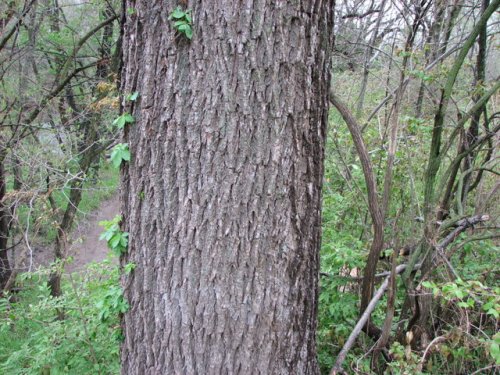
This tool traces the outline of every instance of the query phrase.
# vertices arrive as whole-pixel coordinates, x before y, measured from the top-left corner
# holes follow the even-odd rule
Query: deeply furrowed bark
[[[124,94],[139,91],[140,97],[131,110],[137,121],[125,130],[125,140],[129,145],[133,160],[123,168],[123,229],[130,233],[129,251],[121,260],[122,265],[132,261],[137,266],[131,274],[123,277],[124,294],[131,307],[123,319],[125,339],[122,346],[122,374],[317,374],[315,338],[318,284],[320,231],[320,201],[325,133],[327,116],[333,1],[265,1],[243,2],[212,0],[192,2],[185,9],[192,8],[194,36],[191,41],[174,30],[168,16],[177,5],[167,1],[145,2],[125,1],[124,9],[134,8],[124,24],[122,87]]]

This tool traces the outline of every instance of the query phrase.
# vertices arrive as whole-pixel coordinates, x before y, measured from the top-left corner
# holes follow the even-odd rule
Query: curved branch
[[[368,205],[370,213],[372,219],[374,235],[364,273],[362,285],[362,298],[361,310],[362,312],[365,308],[372,295],[375,278],[376,267],[381,250],[382,252],[384,238],[383,227],[383,215],[378,200],[378,196],[375,178],[370,158],[361,134],[360,128],[354,116],[349,110],[335,94],[332,88],[330,90],[329,97],[331,102],[337,109],[346,123],[350,132],[361,163],[368,192]]]

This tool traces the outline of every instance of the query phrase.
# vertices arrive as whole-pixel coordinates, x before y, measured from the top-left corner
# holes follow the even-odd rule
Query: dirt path
[[[66,267],[67,272],[73,272],[83,270],[87,264],[104,260],[109,252],[105,241],[98,238],[104,229],[97,224],[101,221],[106,220],[110,220],[116,216],[119,212],[119,204],[118,193],[116,196],[102,203],[100,208],[94,212],[88,215],[87,219],[82,222],[72,233],[72,237],[75,241],[68,251],[68,255],[74,258],[73,262]]]

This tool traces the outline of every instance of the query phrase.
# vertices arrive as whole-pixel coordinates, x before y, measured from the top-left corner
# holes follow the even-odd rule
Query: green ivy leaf
[[[132,102],[136,101],[139,96],[139,92],[136,91],[132,93],[127,96],[127,100],[132,101]]]
[[[490,354],[493,358],[494,359],[496,364],[500,364],[500,336],[496,335],[495,335],[493,340],[491,341],[489,350]]]
[[[125,112],[113,121],[113,125],[120,129],[124,129],[122,128],[128,123],[133,123],[135,120],[133,116],[127,112]]]
[[[423,281],[422,284],[422,286],[427,287],[425,288],[431,289],[435,286],[434,283],[427,281]]]
[[[186,13],[187,12],[182,11],[180,7],[177,7],[170,15],[169,19],[181,19],[185,17]]]
[[[136,264],[131,262],[132,263],[128,263],[124,266],[124,270],[125,274],[129,274],[136,268]]]
[[[128,144],[124,144],[120,143],[115,146],[112,151],[110,155],[110,159],[112,163],[115,168],[119,168],[123,161],[130,161],[131,155],[128,146]]]
[[[193,35],[193,31],[191,25],[192,22],[191,11],[183,11],[178,7],[169,15],[169,20],[175,20],[173,27],[180,33],[184,34],[187,38],[191,40]]]
[[[121,238],[121,234],[119,233],[115,233],[109,241],[109,244],[111,248],[116,248],[120,243]]]
[[[126,252],[128,247],[128,232],[122,232],[120,228],[120,223],[122,219],[121,215],[117,215],[113,220],[107,221],[102,221],[98,224],[104,227],[105,231],[101,234],[100,239],[105,239],[107,242],[109,248],[118,256],[119,256]]]
[[[114,125],[120,129],[122,129],[125,125],[125,120],[123,116],[120,116],[113,121],[113,125]]]

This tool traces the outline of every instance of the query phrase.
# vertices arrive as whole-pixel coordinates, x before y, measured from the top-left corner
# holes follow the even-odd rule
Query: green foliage
[[[496,333],[490,343],[489,350],[490,355],[492,356],[495,361],[496,365],[500,365],[500,333]]]
[[[412,116],[403,116],[402,119],[403,123],[407,123],[407,129],[406,127],[407,132],[411,135],[421,135],[425,134],[428,135],[432,132],[432,128],[428,122],[421,118],[416,118]]]
[[[485,286],[480,281],[474,280],[466,281],[459,279],[454,282],[449,282],[439,285],[434,282],[429,281],[425,281],[421,284],[427,288],[431,289],[434,295],[443,297],[447,301],[456,302],[458,307],[466,309],[471,309],[475,308],[477,304],[481,304],[481,310],[487,315],[489,315],[496,319],[500,318],[500,287],[494,288],[493,289]]]
[[[412,352],[411,348],[408,344],[406,347],[399,343],[400,342],[396,342],[391,346],[390,353],[394,360],[388,364],[390,370],[389,374],[400,375],[419,375],[423,373],[418,370],[419,357],[416,354]]]
[[[357,222],[356,215],[346,215],[352,208],[350,194],[339,194],[332,189],[338,182],[336,173],[331,169],[332,165],[327,165],[327,177],[323,197],[323,234],[321,254],[321,270],[325,273],[320,282],[317,341],[318,345],[318,357],[322,373],[328,373],[333,366],[335,357],[332,353],[339,352],[356,323],[358,315],[358,282],[351,280],[349,274],[353,271],[359,270],[363,267],[365,260],[365,252],[362,241],[355,237]]]
[[[425,82],[432,82],[433,78],[433,77],[423,70],[412,70],[408,73],[412,76],[420,79]]]
[[[128,232],[122,232],[120,228],[120,223],[122,219],[122,215],[117,215],[112,220],[108,221],[103,221],[99,222],[100,226],[104,227],[104,232],[101,234],[100,239],[105,239],[109,248],[118,256],[126,253],[128,246]]]
[[[136,268],[136,264],[134,263],[127,263],[124,267],[123,269],[124,273],[128,275],[129,274]]]
[[[110,159],[112,163],[112,164],[115,168],[119,168],[121,166],[122,162],[130,161],[131,155],[129,149],[128,144],[118,143],[113,149],[110,155]]]
[[[191,10],[185,11],[178,7],[170,14],[169,19],[174,21],[173,25],[175,30],[176,30],[190,40],[191,40],[193,35],[192,24]]]
[[[133,116],[127,112],[124,112],[123,114],[118,117],[113,121],[113,125],[117,127],[119,129],[123,129],[126,124],[130,124],[134,122],[135,121]],[[136,95],[134,100],[138,97]],[[130,94],[133,95],[135,94]]]
[[[98,315],[99,319],[103,322],[107,322],[115,317],[128,311],[129,307],[127,302],[123,296],[122,289],[118,286],[111,286],[106,292],[102,298],[97,302],[96,306],[99,312]]]
[[[56,298],[51,297],[46,282],[50,270],[46,269],[29,274],[24,274],[19,284],[21,290],[15,297],[15,302],[9,302],[4,298],[0,300],[0,373],[7,375],[30,374],[120,374],[119,344],[122,338],[119,322],[119,313],[125,311],[128,306],[124,300],[119,287],[119,276],[118,267],[111,265],[110,259],[101,263],[90,266],[87,272],[74,279],[63,279],[63,296]],[[63,311],[65,319],[58,319],[57,311]]]
[[[136,101],[139,96],[139,92],[136,91],[132,93],[128,95],[127,95],[126,99],[129,101],[133,101],[132,102]],[[133,120],[132,121],[133,123]]]
[[[321,268],[317,339],[318,356],[321,372],[328,375],[338,354],[359,317],[359,295],[361,281],[352,277],[362,275],[372,235],[371,223],[366,204],[366,188],[362,172],[347,129],[337,111],[331,111],[329,136],[327,140],[323,192]],[[449,281],[444,263],[429,279],[434,284],[423,284],[435,292],[434,306],[438,307],[450,321],[440,321],[440,332],[435,334],[445,337],[445,341],[433,348],[419,372],[416,370],[424,351],[396,343],[390,348],[395,357],[387,370],[387,374],[445,374],[470,373],[475,369],[486,367],[498,359],[499,337],[495,335],[500,293],[494,265],[490,260],[498,258],[499,248],[490,240],[467,242],[472,236],[465,232],[448,250],[457,251],[450,261],[462,280]],[[396,153],[391,202],[386,220],[385,239],[399,238],[403,245],[415,243],[422,236],[424,225],[414,219],[422,216],[423,187],[426,153],[430,146],[433,118],[425,110],[416,118],[412,103],[408,109],[403,105],[399,120],[401,126],[398,140],[401,144]],[[383,132],[375,118],[364,130],[363,137],[375,170],[380,196],[384,186],[384,176],[387,160],[387,144],[381,141]],[[346,358],[344,366],[348,373],[375,373],[370,367],[370,356],[365,356],[374,343],[362,333]],[[345,92],[357,99],[359,77],[348,71],[333,78],[337,92]],[[365,104],[369,113],[384,97],[384,93],[377,84],[371,87],[369,82]],[[395,336],[395,326],[405,298],[405,287],[398,278],[395,317],[391,339]],[[371,319],[380,328],[385,314],[386,300],[381,299]],[[480,323],[479,329],[465,332],[456,329],[458,316],[464,321]],[[388,271],[390,266],[387,261],[379,261],[378,272]],[[383,250],[387,255],[396,250],[395,243],[388,243]],[[433,71],[431,83],[437,84],[439,74]],[[402,257],[397,262],[406,263],[407,259]],[[349,103],[351,109],[357,107],[355,103]],[[418,79],[427,79],[415,73]]]

